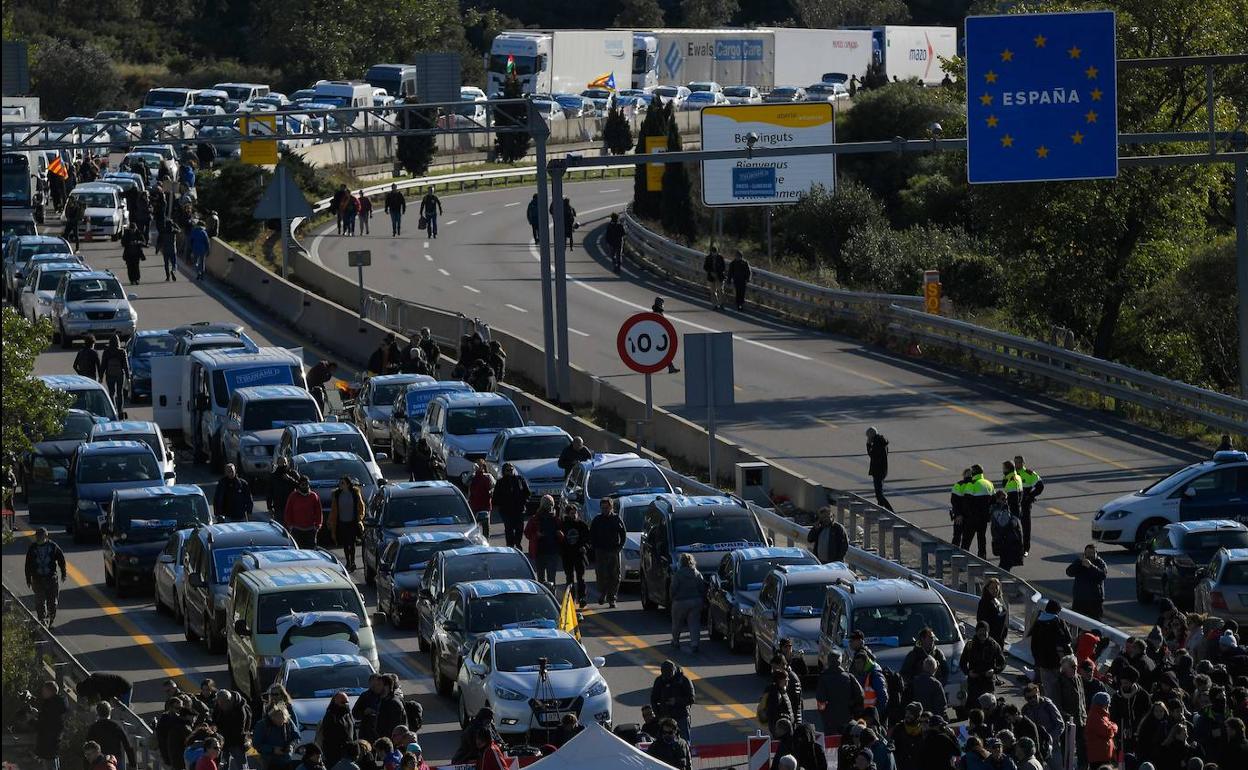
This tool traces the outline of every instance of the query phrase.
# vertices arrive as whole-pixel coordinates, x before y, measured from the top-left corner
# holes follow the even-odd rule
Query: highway
[[[1021,453],[1046,480],[1046,492],[1035,505],[1032,549],[1026,565],[1014,572],[1055,597],[1069,594],[1066,566],[1090,538],[1090,518],[1102,503],[1143,486],[1174,468],[1208,457],[1204,448],[992,380],[897,355],[855,340],[798,328],[754,315],[713,311],[706,295],[691,296],[626,269],[623,276],[613,275],[599,243],[609,212],[623,210],[631,197],[631,181],[617,179],[566,186],[582,224],[568,258],[571,361],[640,397],[644,378],[627,370],[617,357],[614,340],[621,320],[637,311],[649,309],[656,294],[665,296],[667,313],[679,332],[733,331],[735,335],[736,407],[716,411],[720,434],[830,487],[872,495],[865,453],[865,428],[874,425],[890,439],[891,461],[886,493],[897,511],[929,531],[949,536],[948,490],[963,468],[979,462],[993,479],[1000,478],[1000,462]],[[401,298],[478,316],[493,325],[538,342],[542,339],[539,263],[524,214],[532,189],[509,189],[445,196],[440,236],[431,241],[415,230],[415,204],[409,210],[406,235],[394,240],[380,221],[371,237],[339,237],[331,224],[305,236],[304,245],[325,264],[348,275],[346,251],[371,248],[374,262],[365,275],[366,284]],[[1108,551],[1107,620],[1125,628],[1150,624],[1155,615],[1134,601],[1134,559],[1123,550]],[[683,374],[654,376],[655,403],[705,425],[705,414],[683,408]]]
[[[160,683],[167,677],[179,678],[184,688],[196,687],[204,677],[213,677],[220,686],[229,686],[224,655],[208,655],[201,643],[186,642],[176,621],[156,613],[149,595],[120,599],[103,584],[103,568],[98,545],[73,545],[63,532],[53,531],[70,564],[54,631],[89,670],[113,671],[128,677],[135,685],[134,707],[141,716],[152,716],[162,709]],[[640,603],[627,594],[616,609],[587,607],[582,630],[589,655],[606,657],[605,674],[614,696],[616,722],[637,722],[660,663],[671,655],[694,680],[699,696],[693,719],[695,741],[702,744],[734,740],[755,729],[754,710],[764,682],[754,674],[748,655],[729,653],[722,644],[703,641],[699,654],[670,652],[667,616],[641,610]],[[159,261],[148,255],[141,284],[126,290],[136,294],[140,328],[164,328],[195,320],[231,321],[243,324],[259,343],[294,347],[301,343],[266,323],[209,284],[197,284],[182,274],[178,282],[164,282]],[[399,674],[406,697],[415,696],[424,706],[426,726],[420,736],[427,760],[447,761],[459,741],[454,702],[434,694],[426,654],[419,653],[413,630],[397,631],[379,622],[382,668]],[[31,597],[23,578],[23,558],[31,530],[19,505],[18,538],[3,550],[3,581],[28,603]],[[108,242],[84,245],[82,251],[87,263],[125,276],[119,246]],[[183,452],[178,462],[178,483],[200,483],[211,498],[216,477],[204,466],[194,466]],[[37,374],[71,373],[74,352],[53,347],[37,360]],[[375,609],[375,593],[363,584],[361,571],[354,573],[370,609]],[[150,406],[127,406],[132,419],[150,419]],[[384,466],[392,478],[406,477],[395,465]],[[309,364],[320,351],[304,348]],[[495,525],[495,543],[501,545],[501,526]]]

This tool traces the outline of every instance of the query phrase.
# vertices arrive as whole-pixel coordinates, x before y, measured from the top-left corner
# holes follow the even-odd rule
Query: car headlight
[[[268,453],[267,448],[261,444],[254,444],[245,447],[246,453],[250,456],[256,457],[261,456],[266,456]]]
[[[115,317],[120,320],[127,320],[131,318],[131,312],[129,308],[123,308],[118,310]]]
[[[280,667],[284,661],[283,656],[257,656],[257,664],[261,667]]]
[[[622,552],[625,559],[634,560],[639,560],[641,555],[639,550],[630,549],[626,549]]]
[[[599,696],[603,694],[607,691],[607,684],[602,680],[598,680],[586,690],[583,697],[587,699]]]
[[[529,699],[527,695],[521,693],[510,689],[499,686],[494,686],[493,691],[495,696],[501,699],[511,701],[525,701]]]
[[[1130,511],[1123,509],[1114,511],[1104,514],[1104,520],[1120,520],[1130,515]]]
[[[67,315],[70,320],[85,320],[85,312],[78,310],[69,310]]]
[[[386,426],[386,422],[380,419],[370,419],[370,425],[376,429],[380,429]]]

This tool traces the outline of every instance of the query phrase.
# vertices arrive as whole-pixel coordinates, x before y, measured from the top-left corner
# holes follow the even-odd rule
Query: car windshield
[[[244,413],[242,423],[243,430],[252,431],[266,430],[283,427],[287,425],[319,421],[320,417],[315,402],[309,399],[268,399],[253,401],[247,404]]]
[[[739,566],[737,575],[738,587],[743,590],[757,590],[761,589],[765,578],[776,566],[788,564],[811,564],[812,560],[799,557],[782,557],[778,558],[761,559],[741,562]]]
[[[94,421],[90,415],[79,413],[68,413],[65,418],[60,431],[44,437],[43,441],[59,441],[84,440],[89,437]]]
[[[136,338],[133,351],[131,355],[137,357],[162,356],[174,355],[178,339],[172,335],[154,335],[152,336],[141,336]]]
[[[1204,467],[1203,463],[1181,469],[1141,490],[1140,494],[1150,496],[1166,495],[1182,484],[1190,480],[1197,471]]]
[[[383,526],[390,528],[417,527],[440,525],[472,524],[475,520],[462,495],[452,489],[444,493],[419,495],[392,499],[387,506]]]
[[[625,526],[626,531],[633,532],[642,532],[645,528],[645,517],[646,513],[649,508],[649,504],[643,505],[621,507],[620,516]]]
[[[373,479],[368,469],[359,458],[343,458],[341,459],[329,459],[298,463],[297,468],[301,473],[308,476],[311,481],[339,480],[344,476],[348,476],[362,483],[371,483]]]
[[[84,192],[73,194],[84,208],[114,208],[116,204],[114,195],[110,193],[100,192]]]
[[[945,605],[937,603],[917,604],[898,604],[856,608],[853,613],[851,631],[860,631],[864,634],[866,643],[871,646],[896,647],[909,647],[913,645],[918,634],[926,626],[933,630],[937,644],[951,644],[959,639],[954,619]]]
[[[446,586],[461,582],[491,579],[532,579],[534,574],[527,557],[519,553],[487,553],[458,557],[448,560],[444,568]]]
[[[70,406],[74,409],[79,409],[101,417],[111,420],[116,418],[116,413],[113,405],[106,392],[101,388],[91,388],[79,390],[70,391],[74,398],[74,402]]]
[[[186,354],[201,351],[221,349],[227,349],[246,348],[247,344],[243,341],[238,339],[221,340],[199,341],[191,341],[186,343]]]
[[[327,698],[341,691],[351,696],[359,695],[369,688],[369,678],[374,673],[370,666],[354,661],[343,661],[333,665],[289,669],[285,682],[285,689],[292,699]]]
[[[452,435],[471,435],[479,433],[494,433],[507,428],[518,427],[523,423],[515,407],[509,404],[504,405],[472,407],[459,407],[449,410],[447,417],[447,432]]]
[[[154,89],[148,93],[144,104],[149,107],[166,109],[181,108],[187,105],[187,96],[184,92]]]
[[[127,500],[113,508],[115,530],[119,533],[126,533],[128,541],[135,542],[166,541],[171,531],[209,522],[209,512],[206,498],[198,495],[161,495]]]
[[[64,270],[45,270],[40,272],[40,276],[35,288],[36,291],[54,291],[59,283],[60,279],[67,273],[72,271]]]
[[[18,245],[15,261],[20,264],[29,261],[33,255],[48,253],[71,253],[72,250],[66,241],[58,240],[51,242],[25,243]]]
[[[725,514],[682,516],[673,518],[673,544],[677,551],[718,550],[732,550],[738,547],[747,547],[739,544],[762,544],[763,536],[753,516],[747,513]]]
[[[161,445],[156,434],[152,433],[135,433],[131,434],[111,433],[104,437],[102,437],[98,440],[123,441],[121,440],[136,441],[147,444],[152,450],[154,455],[159,459],[163,457],[166,451],[165,447]]]
[[[149,452],[98,452],[84,455],[78,461],[77,481],[81,484],[118,483],[161,479],[161,475],[154,456]]]
[[[510,628],[541,627],[553,628],[558,616],[558,609],[551,598],[545,594],[523,593],[511,593],[471,599],[469,604],[467,632],[478,633]]]
[[[653,94],[659,96],[667,98],[675,98],[678,94],[678,90],[673,87],[658,87],[654,89]]]
[[[826,585],[818,583],[791,585],[785,588],[782,599],[782,616],[786,618],[806,618],[817,617],[821,614],[827,589]]]
[[[706,91],[700,91],[690,95],[686,101],[708,101],[713,102],[716,94]]]
[[[495,668],[500,671],[509,672],[536,672],[540,670],[539,657],[548,659],[547,670],[568,670],[588,667],[590,663],[581,645],[573,639],[561,638],[538,638],[499,642],[494,647]]]
[[[1248,585],[1248,562],[1233,562],[1228,564],[1218,581],[1219,584],[1224,586],[1231,585],[1243,586]]]
[[[136,162],[141,160],[149,166],[149,172],[154,173],[164,158],[154,153],[140,153],[136,152],[128,154],[123,162],[123,165],[128,165],[132,162]]]
[[[66,300],[71,301],[98,300],[110,300],[123,299],[124,295],[121,285],[114,279],[109,279],[91,278],[93,279],[73,280],[67,285],[65,295]]]
[[[1181,543],[1182,550],[1190,554],[1207,554],[1207,558],[1220,548],[1230,549],[1248,547],[1248,530],[1227,530],[1205,531],[1188,533],[1183,536]]]
[[[364,458],[369,456],[368,448],[362,436],[354,432],[343,432],[341,433],[322,433],[303,436],[298,439],[298,452],[331,451],[338,451],[351,452]]]
[[[395,572],[400,572],[423,569],[435,554],[444,551],[471,545],[467,540],[459,538],[437,541],[430,541],[406,543],[401,545],[395,558],[394,566]]]
[[[372,401],[374,405],[392,405],[401,394],[405,393],[408,387],[412,383],[406,382],[394,382],[392,383],[377,384],[374,388]]]
[[[711,91],[712,87],[710,83],[703,83],[695,82],[689,84],[688,88],[694,93],[707,92]]]
[[[592,471],[587,482],[587,495],[594,499],[632,494],[659,493],[668,493],[672,491],[662,472],[652,465],[616,468],[602,468]]]
[[[283,543],[279,544],[259,545],[249,545],[244,547],[228,548],[219,548],[212,551],[215,569],[214,581],[218,584],[224,584],[228,582],[234,564],[242,554],[249,552],[256,552],[292,548],[292,544]]]
[[[590,99],[609,99],[611,92],[605,89],[587,89],[581,93],[581,96]]]
[[[561,453],[571,442],[570,436],[562,435],[551,436],[525,436],[513,437],[506,442],[501,460],[508,461],[521,461],[557,458]]]
[[[359,594],[354,588],[340,587],[328,587],[316,589],[270,592],[262,594],[258,597],[256,634],[274,634],[277,630],[276,626],[278,618],[295,613],[340,611],[354,614],[363,621],[366,617]]]
[[[730,86],[725,88],[723,92],[726,96],[735,97],[747,97],[752,95],[750,87],[742,86]]]

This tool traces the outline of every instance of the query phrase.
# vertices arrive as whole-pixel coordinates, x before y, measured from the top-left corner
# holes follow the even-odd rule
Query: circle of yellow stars
[[[1016,53],[1007,47],[1000,52],[1001,63],[1012,63]],[[984,75],[985,83],[991,85],[997,83],[1000,75],[990,68]],[[1048,38],[1038,33],[1032,40],[1035,48],[1040,49],[1047,47]],[[1016,140],[1007,132],[999,141],[1003,148],[1013,148]],[[1034,149],[1037,158],[1046,159],[1052,150],[1043,144]],[[1083,71],[1088,80],[1097,80],[1100,70],[1094,66],[1090,66]],[[1077,130],[1069,136],[1073,145],[1082,145],[1086,135]],[[1076,44],[1067,50],[1068,57],[1073,60],[1081,59],[1082,51]],[[979,97],[982,106],[992,107],[994,96],[986,92]],[[1000,122],[996,114],[989,114],[985,121],[988,128],[996,128]],[[1095,124],[1099,116],[1095,110],[1091,109],[1084,115],[1087,124]],[[1102,100],[1103,93],[1101,89],[1094,87],[1090,94],[1091,101],[1098,102]]]

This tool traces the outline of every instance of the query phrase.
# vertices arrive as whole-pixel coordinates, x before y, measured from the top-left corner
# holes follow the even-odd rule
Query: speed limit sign
[[[678,338],[672,323],[661,315],[651,312],[641,312],[630,317],[622,325],[617,336],[617,349],[624,364],[638,373],[653,374],[669,366],[673,361],[677,352]]]

